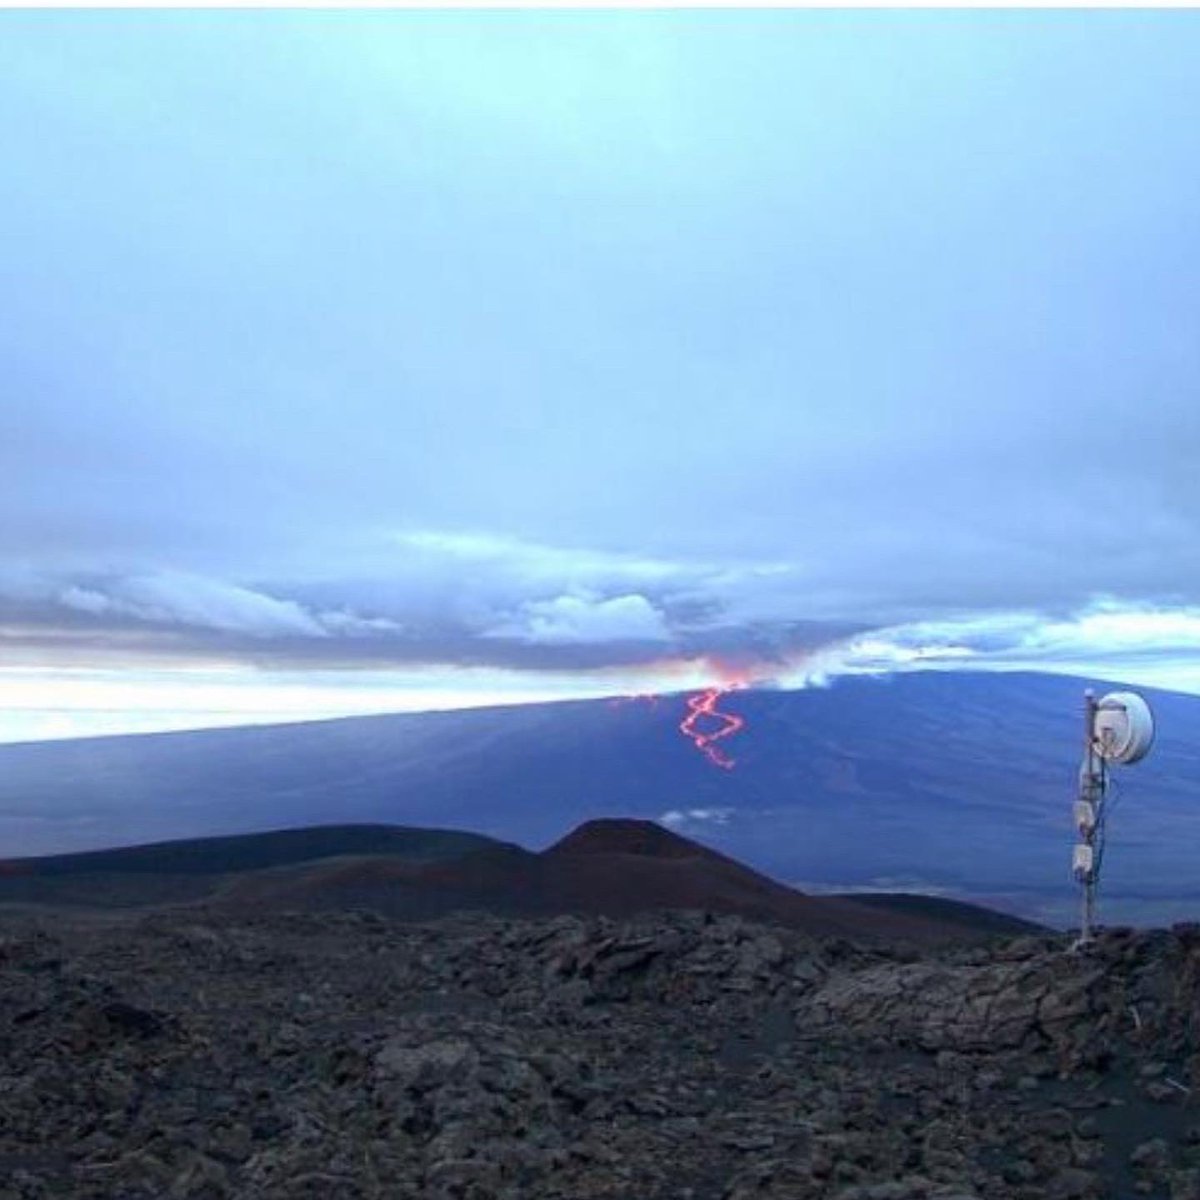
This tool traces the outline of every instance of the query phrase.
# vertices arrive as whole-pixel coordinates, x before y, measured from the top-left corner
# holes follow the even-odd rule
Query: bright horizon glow
[[[295,723],[349,717],[620,697],[635,691],[685,691],[703,686],[708,674],[704,663],[680,663],[645,672],[635,686],[611,672],[557,677],[475,669],[429,669],[424,672],[325,672],[299,677],[234,668],[128,671],[29,669],[0,669],[0,744],[270,724]]]
[[[0,744],[47,740],[312,721],[346,717],[609,698],[642,693],[684,693],[722,682],[776,686],[787,690],[826,685],[842,676],[882,675],[922,670],[1031,671],[1106,679],[1137,686],[1200,694],[1200,614],[1196,610],[1126,609],[1104,600],[1069,619],[1041,620],[1031,614],[993,614],[942,622],[922,622],[875,631],[777,663],[765,661],[733,667],[705,658],[658,662],[643,667],[554,674],[478,668],[427,667],[402,671],[263,671],[238,665],[114,670],[23,667],[0,669]]]

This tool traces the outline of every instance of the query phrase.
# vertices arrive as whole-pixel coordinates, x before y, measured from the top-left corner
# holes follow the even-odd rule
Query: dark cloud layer
[[[28,579],[23,600],[0,596],[0,628],[11,660],[28,664],[110,666],[116,663],[194,665],[243,662],[270,669],[393,667],[438,664],[549,671],[587,670],[701,657],[731,663],[778,664],[862,630],[845,622],[697,623],[671,618],[672,597],[625,593],[607,599],[593,593],[562,593],[552,600],[522,599],[507,605],[494,593],[485,606],[483,587],[470,593],[472,615],[449,608],[440,614],[393,596],[386,610],[400,616],[367,616],[188,575],[174,574],[131,578],[90,579],[86,585],[41,580],[41,595]]]

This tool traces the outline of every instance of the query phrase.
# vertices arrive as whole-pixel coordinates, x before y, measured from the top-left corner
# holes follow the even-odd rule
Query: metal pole
[[[1087,808],[1077,809],[1077,827],[1087,851],[1084,861],[1076,865],[1075,872],[1083,888],[1080,935],[1075,945],[1077,949],[1091,942],[1095,911],[1095,894],[1098,865],[1096,858],[1096,841],[1102,815],[1101,810],[1105,785],[1103,759],[1097,755],[1095,741],[1095,719],[1097,708],[1094,691],[1088,690],[1085,694],[1085,723],[1084,756],[1080,774],[1079,801]]]

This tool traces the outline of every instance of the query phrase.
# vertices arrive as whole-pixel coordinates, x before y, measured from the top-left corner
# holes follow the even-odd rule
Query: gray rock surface
[[[1088,955],[1065,953],[1063,939],[1024,939],[920,955],[812,938],[734,918],[677,913],[624,921],[575,917],[516,921],[471,914],[411,924],[360,913],[232,918],[198,908],[96,917],[0,911],[0,1199],[175,1200],[427,1197],[431,1200],[785,1200],[1083,1200],[1139,1196],[1200,1200],[1200,1057],[1197,1039],[1200,938],[1192,927],[1154,933],[1108,932]]]

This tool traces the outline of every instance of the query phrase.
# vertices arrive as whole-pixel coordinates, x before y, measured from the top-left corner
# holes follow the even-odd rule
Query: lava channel
[[[689,712],[679,726],[680,732],[693,741],[694,745],[714,765],[727,770],[732,769],[736,763],[715,743],[743,728],[745,721],[739,716],[717,710],[716,705],[720,697],[735,689],[727,686],[710,688],[690,696],[686,700]],[[717,729],[705,734],[697,727],[702,717],[719,722]]]

